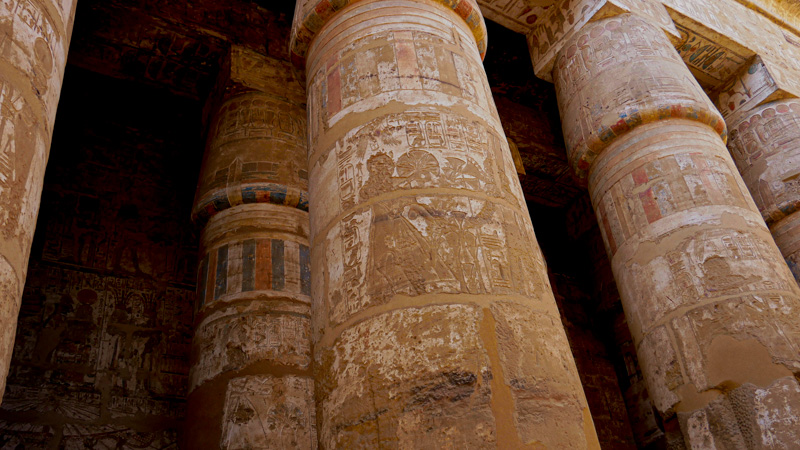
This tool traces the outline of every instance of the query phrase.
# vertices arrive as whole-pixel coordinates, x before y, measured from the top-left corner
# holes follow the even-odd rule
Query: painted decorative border
[[[302,211],[309,212],[309,197],[307,192],[293,189],[295,195],[291,195],[290,190],[287,186],[273,183],[250,185],[241,185],[241,203],[236,204],[268,203],[285,206],[294,207]],[[198,202],[192,214],[192,219],[195,224],[203,225],[214,215],[233,206],[226,190],[214,190]]]
[[[723,143],[727,143],[728,130],[726,124],[718,112],[692,106],[670,104],[641,110],[635,109],[628,109],[618,115],[616,122],[609,126],[605,125],[600,125],[594,134],[588,137],[583,145],[585,150],[576,152],[572,150],[571,154],[578,156],[577,160],[573,164],[576,175],[579,180],[586,180],[591,165],[598,156],[612,141],[639,126],[667,119],[685,119],[702,123],[712,128],[722,139]],[[600,122],[609,123],[605,119]]]
[[[311,42],[316,35],[335,15],[339,11],[352,4],[363,0],[319,0],[315,7],[304,17],[300,24],[293,27],[290,53],[291,61],[297,68],[304,69],[306,56]],[[482,60],[485,56],[487,47],[487,33],[485,23],[479,9],[469,0],[428,0],[449,7],[464,20],[472,32]]]

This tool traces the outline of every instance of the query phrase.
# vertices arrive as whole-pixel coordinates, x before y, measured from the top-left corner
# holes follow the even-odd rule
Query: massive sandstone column
[[[76,0],[41,0],[9,1],[0,1],[0,399],[5,388],[5,381],[12,353],[18,312],[25,280],[31,243],[38,213],[46,163],[48,158],[53,127],[64,71],[76,4]]]
[[[650,393],[670,432],[678,423],[688,446],[698,448],[787,448],[800,440],[800,388],[794,374],[800,374],[800,292],[725,148],[726,127],[723,121],[671,45],[664,32],[636,16],[625,14],[592,22],[568,36],[558,54],[553,73],[569,157],[579,177],[586,179]]]
[[[769,101],[775,97],[779,98],[784,95],[772,78],[765,64],[757,57],[742,73],[737,75],[718,97],[718,103],[730,130],[729,148],[743,179],[785,259],[797,280],[800,281],[800,178],[800,100],[788,99]]]
[[[194,221],[206,223],[202,233],[195,328],[192,349],[186,440],[186,448],[316,448],[316,441],[310,337],[310,266],[308,237],[305,93],[293,80],[288,64],[234,47],[219,83],[219,97],[212,120],[193,213]]]
[[[546,274],[511,157],[481,63],[486,42],[484,22],[474,1],[402,0],[323,1],[299,1],[291,47],[296,63],[306,65],[309,117],[313,324],[320,446],[324,448],[521,448],[525,444],[540,444],[550,448],[598,448],[598,442]]]

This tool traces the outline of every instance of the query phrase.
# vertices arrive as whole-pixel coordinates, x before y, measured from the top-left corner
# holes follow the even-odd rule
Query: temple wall
[[[68,73],[63,102],[68,109],[56,128],[53,155],[49,164],[39,223],[23,300],[8,386],[0,412],[0,448],[52,448],[168,448],[175,443],[186,411],[185,400],[188,376],[197,247],[189,217],[194,181],[176,174],[198,171],[199,160],[186,162],[180,155],[192,151],[199,138],[199,119],[195,102],[183,101],[153,111],[148,108],[159,96],[125,82],[115,82],[72,67]],[[118,92],[112,100],[104,94],[110,91]]]

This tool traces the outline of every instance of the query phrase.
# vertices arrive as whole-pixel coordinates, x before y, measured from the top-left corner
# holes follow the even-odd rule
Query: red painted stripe
[[[652,223],[662,218],[661,212],[653,194],[652,189],[647,189],[646,191],[639,193],[639,198],[642,205],[648,221],[648,223]]]
[[[341,78],[338,65],[337,64],[327,78],[327,114],[329,118],[341,110],[342,105],[341,92]]]
[[[257,241],[255,268],[255,290],[270,290],[272,287],[272,275],[271,252],[271,239],[261,239]]]
[[[633,171],[632,175],[636,186],[638,186],[647,183],[649,180],[644,166],[642,166]]]

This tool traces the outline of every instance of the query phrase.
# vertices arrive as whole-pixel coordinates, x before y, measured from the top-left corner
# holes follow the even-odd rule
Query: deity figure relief
[[[380,152],[371,156],[367,162],[367,170],[369,175],[367,180],[362,187],[359,193],[360,200],[365,200],[390,191],[394,190],[394,184],[392,176],[394,171],[394,163],[390,155]]]

